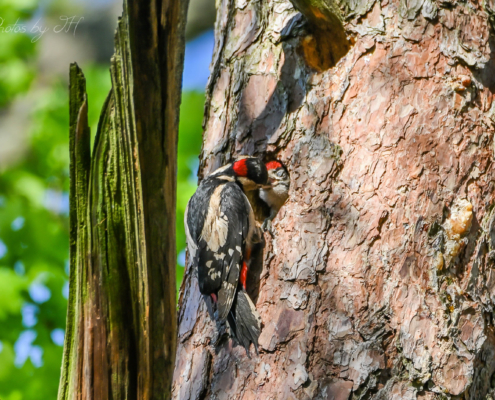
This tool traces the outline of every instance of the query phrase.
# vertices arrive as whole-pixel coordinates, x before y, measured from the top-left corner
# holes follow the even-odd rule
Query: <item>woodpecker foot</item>
[[[262,230],[265,232],[269,232],[272,237],[274,237],[274,232],[271,219],[268,218],[263,222],[262,226]]]

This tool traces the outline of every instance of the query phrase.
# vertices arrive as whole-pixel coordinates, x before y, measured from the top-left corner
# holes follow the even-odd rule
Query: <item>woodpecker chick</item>
[[[266,218],[262,226],[263,230],[271,232],[272,229],[271,222],[287,199],[290,185],[290,178],[288,172],[279,161],[271,161],[266,164],[266,166],[268,173],[269,186],[260,189],[259,197],[270,207],[270,214],[268,218]]]
[[[266,167],[259,159],[248,157],[219,168],[203,180],[187,205],[185,216],[185,226],[189,255],[198,273],[199,288],[204,297],[211,318],[219,322],[227,320],[232,333],[249,354],[249,347],[252,342],[257,352],[258,340],[261,328],[261,319],[253,303],[246,292],[246,281],[252,247],[262,239],[250,204],[244,192],[268,186],[268,175]]]

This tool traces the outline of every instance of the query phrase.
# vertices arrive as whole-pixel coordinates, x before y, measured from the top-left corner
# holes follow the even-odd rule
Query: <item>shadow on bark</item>
[[[495,74],[492,72],[495,71],[495,34],[493,28],[491,31],[492,33],[489,38],[488,45],[489,43],[490,52],[488,61],[480,71],[474,68],[470,68],[474,76],[480,81],[483,86],[488,88],[492,93],[495,93]]]
[[[241,153],[253,155],[261,154],[265,155],[268,146],[273,136],[280,129],[283,118],[297,110],[302,104],[307,92],[307,80],[302,78],[308,75],[297,72],[305,67],[301,63],[301,59],[292,41],[300,39],[291,38],[291,31],[298,29],[301,25],[301,18],[298,14],[288,22],[283,32],[287,39],[282,44],[284,59],[283,65],[280,71],[280,78],[277,82],[270,76],[252,75],[248,81],[239,105],[238,113],[239,117],[236,126],[236,141],[242,148]],[[257,115],[253,115],[254,104],[262,99],[263,95],[262,90],[270,90],[272,86],[272,92],[263,110]]]

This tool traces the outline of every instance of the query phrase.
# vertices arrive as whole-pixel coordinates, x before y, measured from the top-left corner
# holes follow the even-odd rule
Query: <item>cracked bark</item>
[[[495,64],[493,26],[494,2],[444,0],[322,1],[293,0],[298,10],[288,0],[218,0],[216,43],[208,89],[200,173],[202,177],[240,153],[283,160],[291,175],[290,198],[274,220],[275,238],[265,235],[266,244],[259,268],[259,293],[254,296],[263,321],[260,357],[248,358],[243,349],[217,333],[200,298],[196,277],[188,265],[180,301],[178,348],[173,387],[174,399],[492,399],[495,386],[495,339],[493,317],[495,298],[495,178],[492,164],[495,111]],[[330,46],[324,35],[335,28],[324,21],[339,21],[346,40]],[[346,48],[344,55],[335,53],[336,47]],[[332,14],[316,22],[314,16]]]
[[[102,400],[107,399],[170,399],[176,342],[176,279],[175,208],[178,122],[184,47],[184,30],[187,0],[124,2],[124,15],[119,21],[111,65],[112,89],[103,107],[92,155],[90,149],[90,134],[87,122],[87,98],[83,73],[76,64],[71,65],[70,84],[70,144],[71,176],[70,199],[70,288],[65,345],[58,399]]]

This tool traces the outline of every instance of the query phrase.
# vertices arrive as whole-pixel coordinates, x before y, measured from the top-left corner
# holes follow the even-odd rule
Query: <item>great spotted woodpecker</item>
[[[246,281],[249,262],[253,245],[261,241],[261,235],[257,226],[251,205],[244,192],[267,186],[268,176],[266,167],[258,158],[247,157],[218,169],[202,181],[187,205],[185,216],[185,228],[190,259],[197,268],[199,288],[204,297],[210,316],[218,321],[228,321],[232,333],[249,354],[249,347],[252,342],[257,350],[261,326],[261,319],[253,303],[246,292]]]
[[[288,173],[284,166],[278,161],[271,161],[266,164],[266,166],[268,173],[269,185],[260,189],[259,197],[270,207],[270,215],[264,222],[262,228],[271,232],[271,222],[287,199],[290,185],[290,178]]]

